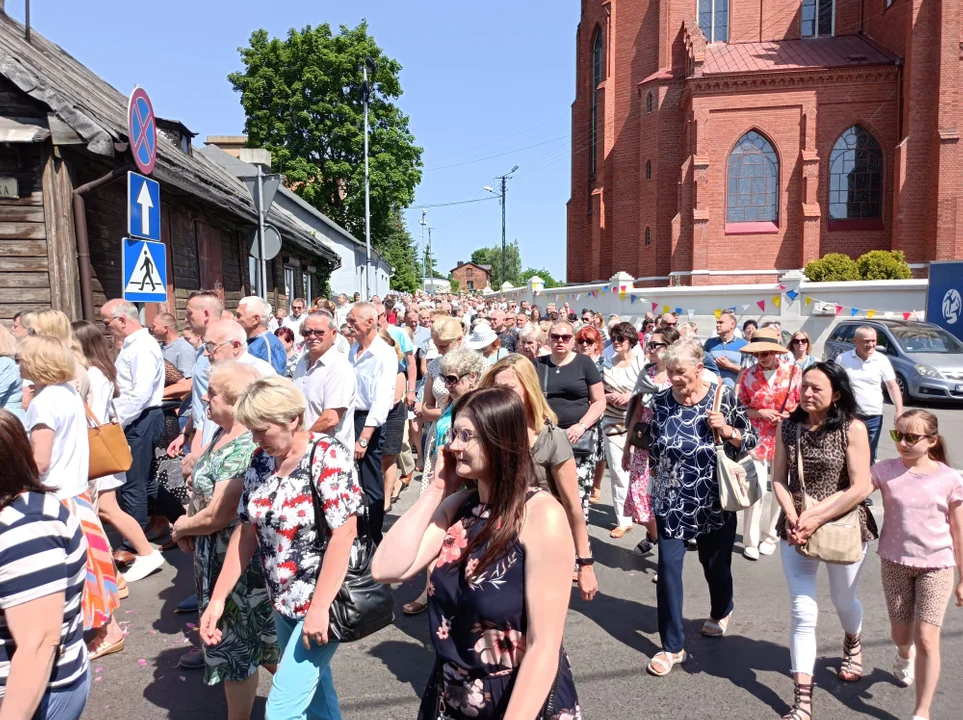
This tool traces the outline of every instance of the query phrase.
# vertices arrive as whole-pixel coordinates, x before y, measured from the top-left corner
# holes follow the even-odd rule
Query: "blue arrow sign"
[[[125,237],[122,241],[123,298],[131,302],[165,302],[167,298],[167,267],[166,248],[165,244]]]
[[[128,172],[128,233],[133,236],[137,236],[156,241],[161,241],[161,234],[160,191],[158,182],[133,172]]]

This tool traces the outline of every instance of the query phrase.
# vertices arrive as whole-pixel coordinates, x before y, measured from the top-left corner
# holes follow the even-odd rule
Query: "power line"
[[[441,203],[416,205],[408,208],[409,210],[420,209],[425,209],[447,207],[494,200],[498,199],[496,196],[473,199]]]
[[[569,134],[565,134],[551,139],[536,143],[511,149],[501,152],[482,157],[449,164],[423,168],[423,172],[439,170],[471,164],[524,151],[533,148],[560,141],[569,139]]]

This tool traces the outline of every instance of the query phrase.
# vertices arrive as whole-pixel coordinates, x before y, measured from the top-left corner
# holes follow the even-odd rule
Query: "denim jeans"
[[[132,464],[126,475],[126,482],[116,490],[116,498],[121,509],[134,518],[145,532],[147,527],[148,507],[148,488],[154,454],[154,446],[160,438],[164,424],[163,413],[160,408],[151,408],[144,411],[124,428],[125,435],[129,445],[132,457]],[[125,550],[132,551],[132,547],[128,541],[124,540],[121,547]]]
[[[870,416],[858,415],[859,419],[863,421],[866,426],[868,432],[871,452],[871,458],[870,465],[876,464],[877,449],[881,433],[882,425],[882,415],[876,415]]]
[[[659,539],[658,552],[657,613],[662,650],[678,654],[684,647],[683,616],[683,603],[684,599],[682,573],[687,547],[686,541],[667,537],[663,518],[656,516]],[[733,608],[733,584],[731,572],[731,560],[737,526],[735,513],[726,513],[727,519],[724,526],[697,537],[698,554],[709,589],[710,601],[710,617],[715,620],[721,620],[729,615]]]
[[[90,691],[90,672],[89,667],[85,674],[69,687],[46,691],[43,696],[32,720],[79,720],[83,712]]]
[[[303,620],[296,621],[274,612],[276,629],[281,652],[281,658],[267,701],[264,720],[341,720],[341,714],[329,664],[340,643],[333,642],[321,647],[312,642],[310,650],[305,649],[302,639]]]

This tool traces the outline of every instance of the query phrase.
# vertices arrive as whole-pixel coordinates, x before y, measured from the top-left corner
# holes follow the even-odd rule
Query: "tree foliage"
[[[389,231],[380,249],[383,256],[394,267],[394,274],[391,279],[391,288],[399,291],[412,293],[421,287],[420,278],[420,272],[417,260],[417,252],[412,239],[406,227],[402,215],[399,213],[394,216]]]
[[[894,251],[876,250],[865,253],[856,262],[862,279],[867,280],[902,279],[912,279],[912,270],[906,262],[903,251]]]
[[[424,250],[419,267],[420,274],[424,275],[427,267],[427,275],[434,278],[444,279],[448,279],[448,276],[439,272],[437,268],[437,257],[433,254],[429,255],[427,244]]]
[[[252,33],[248,47],[238,48],[245,70],[228,75],[246,114],[245,128],[249,146],[270,149],[275,170],[285,175],[286,186],[357,237],[364,237],[365,223],[363,102],[361,96],[365,58],[374,58],[378,66],[369,98],[371,213],[372,244],[387,255],[399,252],[388,246],[401,240],[395,225],[399,212],[410,205],[421,176],[421,148],[415,145],[408,118],[394,103],[402,94],[399,78],[401,64],[386,55],[369,34],[366,21],[351,29],[342,25],[336,35],[328,24],[289,30],[286,38],[271,38],[264,28]]]
[[[563,286],[563,284],[555,279],[548,271],[543,268],[538,269],[529,267],[521,273],[521,279],[522,283],[527,283],[530,278],[537,275],[539,277],[544,281],[545,288],[554,288]]]
[[[470,261],[479,265],[490,265],[492,274],[491,287],[499,291],[504,281],[502,277],[502,249],[500,243],[491,247],[477,249],[472,253]],[[506,275],[508,280],[513,286],[518,287],[523,283],[521,270],[522,268],[519,244],[517,240],[506,244]]]

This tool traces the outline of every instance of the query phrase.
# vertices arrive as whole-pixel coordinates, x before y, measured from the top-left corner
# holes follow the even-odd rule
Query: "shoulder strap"
[[[712,412],[719,412],[721,408],[722,397],[724,390],[724,384],[720,376],[717,376],[717,386],[715,392],[712,408]],[[720,445],[722,444],[721,436],[717,430],[713,429],[713,433],[715,444]]]
[[[796,437],[797,473],[801,488],[802,493],[805,494],[806,490],[805,488],[804,467],[802,458],[801,445],[802,426],[801,422],[796,422]]]
[[[544,370],[543,389],[543,393],[547,399],[548,393],[548,388],[547,390],[548,380],[548,367],[547,363],[539,363]]]
[[[314,460],[319,440],[312,440],[309,458],[309,482],[314,510],[316,531],[316,544],[322,555],[328,544],[330,530],[323,511],[323,501],[320,495],[318,487],[320,479],[320,471],[316,474],[314,469],[315,465]],[[366,495],[362,490],[362,511],[359,515],[357,537],[365,539],[368,535],[368,507]],[[358,472],[356,464],[354,472]]]

